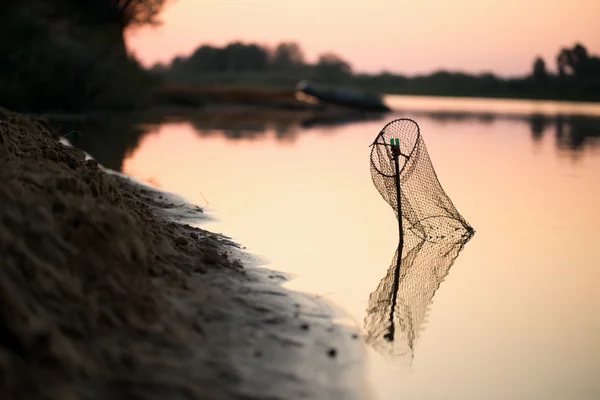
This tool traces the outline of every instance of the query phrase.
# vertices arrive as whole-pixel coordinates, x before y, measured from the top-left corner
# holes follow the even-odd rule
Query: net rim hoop
[[[415,145],[411,150],[410,154],[408,155],[407,160],[411,157],[421,136],[420,127],[417,122],[410,118],[397,118],[387,123],[381,130],[371,145],[370,163],[379,175],[389,178],[393,178],[394,174],[390,175],[383,173],[375,164],[373,160],[373,153],[376,146],[385,145],[387,143],[377,143],[384,133],[386,129],[389,126],[394,123],[402,121],[412,122],[416,126],[417,130],[417,137],[415,141]],[[399,172],[401,173],[406,163]]]

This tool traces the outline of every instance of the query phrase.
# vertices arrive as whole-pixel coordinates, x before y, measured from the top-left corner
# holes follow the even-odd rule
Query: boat
[[[311,83],[305,80],[298,83],[296,89],[298,94],[309,97],[313,99],[317,99],[320,103],[332,104],[368,111],[372,111],[387,112],[391,110],[383,101],[380,95],[374,95],[358,91],[335,89]]]

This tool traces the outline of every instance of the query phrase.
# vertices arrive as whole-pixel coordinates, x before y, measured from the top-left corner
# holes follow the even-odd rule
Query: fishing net
[[[415,121],[408,119],[397,119],[387,124],[378,135],[371,147],[370,168],[373,181],[378,191],[398,215],[399,205],[396,178],[399,174],[400,188],[400,203],[402,218],[402,223],[405,228],[423,239],[434,240],[467,236],[472,232],[472,228],[457,211],[452,202],[441,187],[421,135],[419,127]],[[400,145],[390,145],[391,139],[397,140]],[[394,151],[399,152],[398,156],[394,158]],[[396,158],[399,164],[396,168]]]
[[[423,324],[428,306],[431,302],[435,292],[450,269],[461,250],[475,232],[458,212],[442,188],[429,157],[417,123],[409,119],[398,119],[387,124],[378,135],[372,146],[370,164],[372,179],[379,192],[394,210],[398,219],[400,235],[398,249],[386,274],[375,291],[370,295],[365,324],[369,343],[383,353],[396,359],[404,357],[412,361],[414,342]]]

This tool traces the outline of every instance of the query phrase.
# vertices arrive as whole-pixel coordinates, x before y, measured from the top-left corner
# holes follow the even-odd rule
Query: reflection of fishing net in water
[[[408,119],[400,119],[391,122],[382,129],[372,146],[370,164],[372,179],[377,189],[394,210],[398,219],[400,231],[400,241],[398,249],[387,274],[370,297],[365,326],[369,336],[368,341],[376,348],[392,356],[412,355],[413,345],[423,321],[428,304],[464,245],[470,238],[474,231],[459,213],[440,185],[416,123]]]
[[[468,238],[460,241],[449,240],[433,241],[424,240],[413,234],[407,234],[404,239],[404,248],[402,261],[398,264],[398,250],[395,255],[385,277],[381,281],[375,291],[370,294],[365,322],[365,328],[367,332],[367,342],[380,352],[396,360],[401,359],[412,361],[414,342],[422,328],[428,306],[441,283],[448,273],[451,267]],[[398,287],[394,289],[395,274],[399,274]]]

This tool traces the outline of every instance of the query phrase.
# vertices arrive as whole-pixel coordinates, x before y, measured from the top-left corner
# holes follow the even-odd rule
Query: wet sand
[[[368,394],[362,373],[362,343],[356,332],[331,322],[335,310],[321,300],[281,288],[285,276],[251,266],[252,257],[243,253],[231,239],[184,224],[203,215],[201,209],[174,203],[172,197],[108,172],[76,148],[65,146],[43,121],[28,118],[0,109],[0,320],[0,399],[59,399],[227,399],[364,398]],[[177,222],[173,211],[184,211]]]

